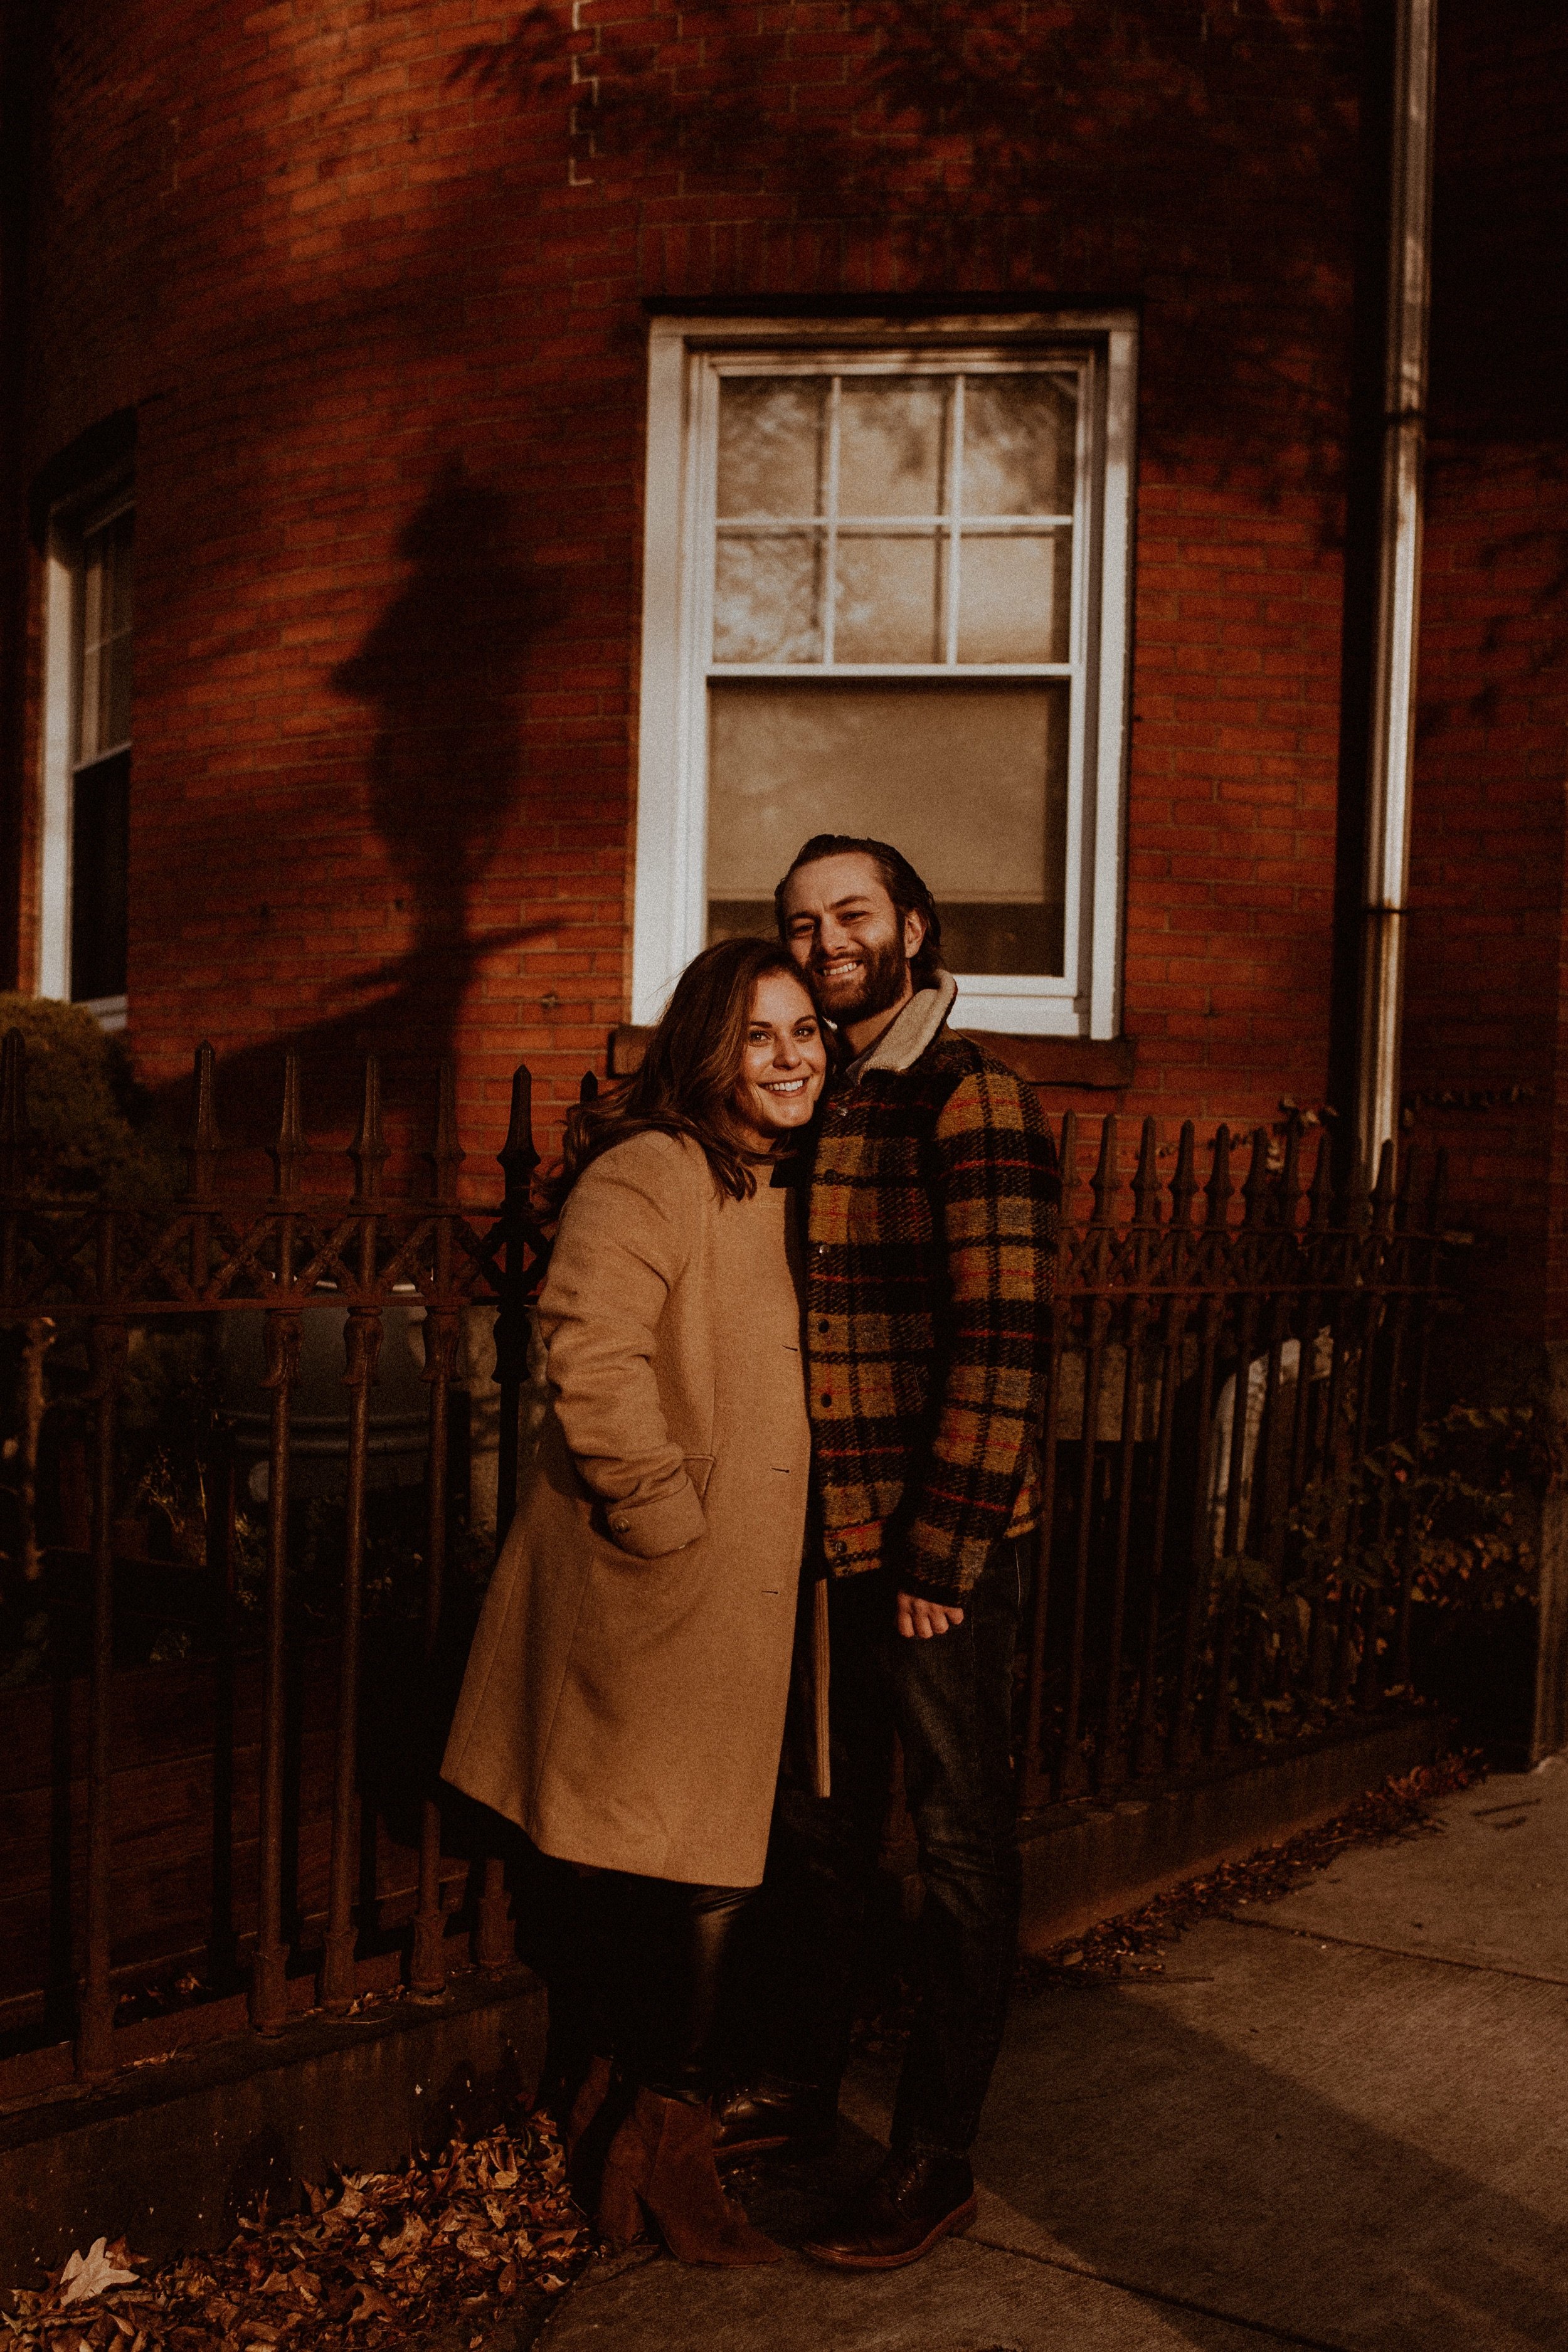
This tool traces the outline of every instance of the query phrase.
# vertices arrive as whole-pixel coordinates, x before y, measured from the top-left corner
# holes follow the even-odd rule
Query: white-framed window
[[[960,979],[959,1025],[1021,1033],[1111,1037],[1120,1028],[1122,795],[1127,730],[1135,320],[1120,314],[958,318],[919,324],[658,319],[651,326],[633,1021],[655,1019],[681,968],[709,938],[773,929],[772,890],[803,840],[822,831],[891,840],[927,878],[942,909],[946,960]]]
[[[126,1016],[127,887],[133,595],[134,501],[131,484],[121,480],[112,489],[61,505],[51,514],[47,554],[38,993],[84,1003],[110,1029],[123,1027]]]

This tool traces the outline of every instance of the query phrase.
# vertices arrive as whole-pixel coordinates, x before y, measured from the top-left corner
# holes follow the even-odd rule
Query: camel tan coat
[[[646,1133],[614,1148],[584,1171],[566,1203],[540,1305],[552,1400],[530,1479],[487,1595],[444,1760],[446,1779],[521,1826],[543,1852],[574,1862],[691,1883],[742,1886],[761,1883],[784,1719],[810,1459],[788,1190],[763,1180],[749,1202],[720,1197],[701,1150],[692,1142]]]

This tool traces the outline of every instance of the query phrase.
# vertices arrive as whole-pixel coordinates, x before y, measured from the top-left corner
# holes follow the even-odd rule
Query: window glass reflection
[[[731,377],[721,382],[716,508],[719,517],[814,517],[821,511],[823,423],[828,385],[823,378]]]

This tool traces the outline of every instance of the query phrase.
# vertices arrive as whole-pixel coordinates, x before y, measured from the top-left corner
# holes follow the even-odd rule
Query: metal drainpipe
[[[1436,49],[1436,0],[1395,0],[1384,409],[1368,782],[1355,1128],[1359,1163],[1371,1179],[1383,1142],[1396,1135],[1400,1111],[1399,1065],[1421,559],[1430,265],[1433,110]]]

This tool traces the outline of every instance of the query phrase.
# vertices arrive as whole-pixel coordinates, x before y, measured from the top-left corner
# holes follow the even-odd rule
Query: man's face
[[[805,974],[820,1011],[836,1024],[855,1024],[893,1008],[910,991],[909,963],[923,941],[925,923],[913,912],[901,921],[874,862],[862,853],[845,853],[818,860],[791,874],[784,896],[784,933],[792,956]]]

